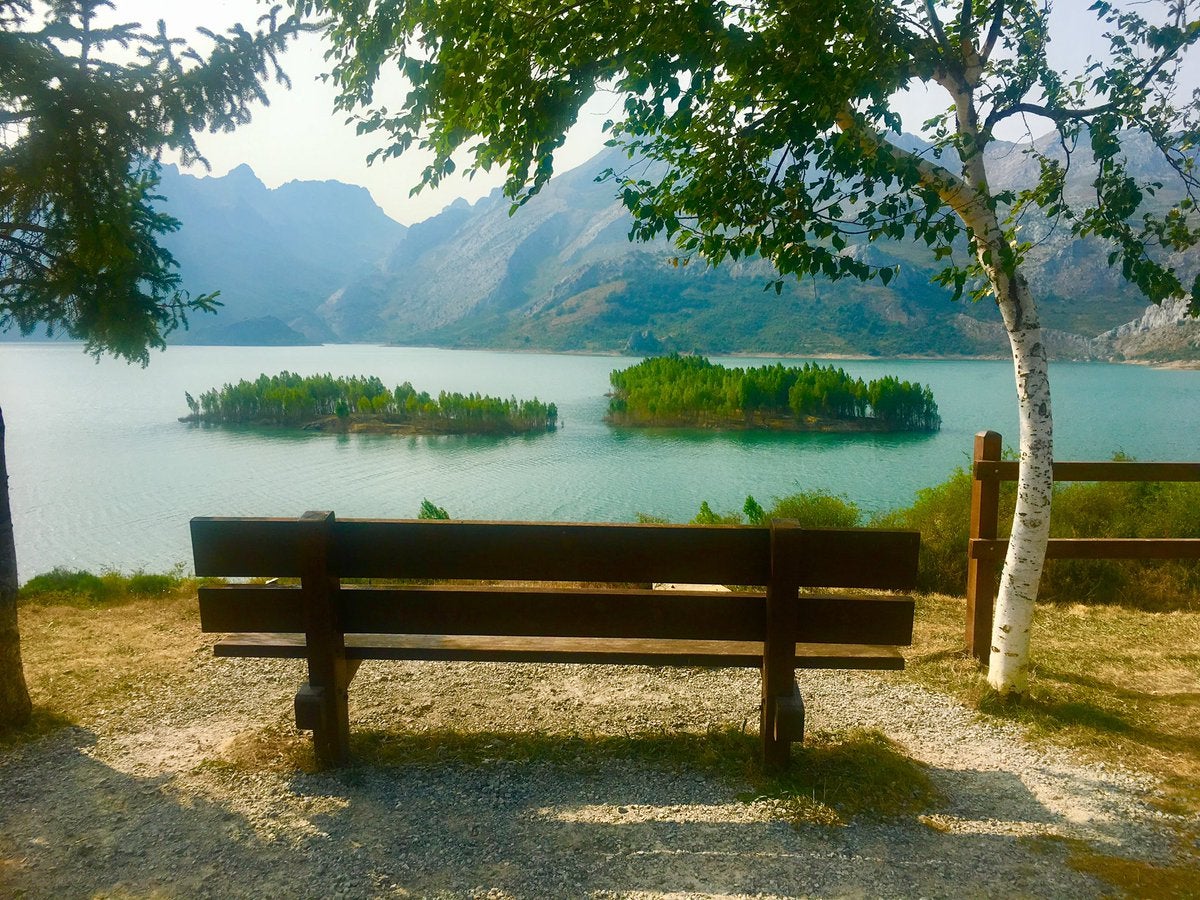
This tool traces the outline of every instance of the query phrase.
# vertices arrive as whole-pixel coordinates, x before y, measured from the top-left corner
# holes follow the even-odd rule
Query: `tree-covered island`
[[[192,423],[235,424],[340,432],[349,431],[406,434],[512,434],[548,431],[557,428],[557,406],[536,400],[503,399],[481,395],[442,392],[435,398],[406,382],[390,391],[377,376],[334,377],[330,374],[305,376],[285,371],[276,376],[261,375],[253,382],[243,380],[201,393],[198,398],[185,394],[190,413],[179,421]]]
[[[748,368],[727,368],[701,357],[677,355],[647,359],[629,368],[611,372],[612,389],[607,420],[610,424],[630,426],[672,426],[722,428],[755,428],[798,431],[937,431],[942,423],[930,387],[888,376],[868,382],[849,376],[843,369],[807,363],[800,367],[777,365]]]

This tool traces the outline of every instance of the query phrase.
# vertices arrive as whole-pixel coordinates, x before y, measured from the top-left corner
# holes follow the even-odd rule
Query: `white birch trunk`
[[[1048,365],[1036,302],[996,214],[985,167],[976,114],[970,90],[966,86],[951,92],[956,101],[959,134],[963,139],[963,181],[968,193],[953,204],[974,235],[980,264],[988,275],[1011,345],[1018,404],[1020,440],[1017,503],[994,615],[989,664],[988,684],[1003,695],[1025,693],[1029,669],[1031,626],[1049,535],[1052,486],[1053,432]]]
[[[1031,626],[1049,535],[1052,487],[1053,432],[1047,359],[1035,307],[1023,278],[1014,278],[1012,306],[1019,314],[1014,327],[1009,325],[1009,315],[1004,315],[1012,350],[1018,402],[1020,439],[1017,502],[995,610],[990,652],[988,679],[990,686],[1002,694],[1020,694],[1026,691],[1030,659]],[[1000,303],[1002,312],[1007,304]]]

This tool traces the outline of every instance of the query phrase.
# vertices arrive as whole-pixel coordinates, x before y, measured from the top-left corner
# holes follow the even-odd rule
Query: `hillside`
[[[938,267],[923,246],[883,241],[851,249],[879,265],[901,264],[901,275],[889,286],[807,280],[787,284],[781,296],[762,291],[771,273],[762,262],[744,262],[709,270],[699,264],[675,268],[669,262],[675,251],[668,243],[632,244],[626,239],[631,223],[609,184],[595,182],[596,173],[626,164],[619,151],[608,150],[574,170],[560,175],[514,216],[508,201],[496,192],[473,206],[461,202],[407,231],[381,267],[367,271],[329,299],[318,312],[342,338],[456,346],[650,352],[664,351],[969,355],[1006,353],[1006,340],[997,318],[987,305],[952,304],[947,293],[929,282]],[[1049,232],[1044,223],[1030,222],[1025,231],[1037,243],[1031,254],[1031,277],[1042,298],[1045,323],[1058,356],[1107,356],[1111,350],[1093,338],[1141,316],[1146,303],[1106,265],[1104,246]],[[1012,145],[995,145],[993,163],[1002,187],[1024,181],[1032,163]],[[1075,159],[1073,190],[1085,190],[1089,158]],[[1147,153],[1140,175],[1161,176]]]
[[[510,202],[496,192],[473,205],[459,199],[439,214],[408,229],[385,216],[364,188],[334,182],[292,182],[270,190],[244,165],[219,178],[196,178],[165,166],[161,188],[165,209],[183,223],[164,243],[180,262],[184,287],[195,294],[219,289],[223,305],[218,317],[193,316],[190,331],[172,336],[177,343],[272,344],[364,341],[461,347],[588,351],[901,355],[1007,355],[1007,337],[990,303],[955,302],[929,279],[940,268],[923,245],[885,240],[848,249],[878,265],[900,265],[900,274],[889,286],[808,279],[786,282],[781,296],[764,290],[772,271],[760,260],[741,261],[710,270],[701,264],[671,265],[675,250],[668,242],[630,243],[631,222],[610,184],[595,181],[601,171],[629,165],[621,152],[610,148],[572,171],[561,173],[513,216]],[[1022,232],[1032,243],[1027,272],[1039,297],[1052,355],[1068,358],[1195,359],[1200,356],[1200,331],[1154,311],[1147,315],[1145,301],[1107,265],[1107,246],[1050,229],[1045,221],[1031,216]],[[1028,182],[1035,164],[1017,146],[997,142],[989,150],[998,189]],[[1139,179],[1166,178],[1165,163],[1148,148],[1131,147]],[[1070,193],[1089,191],[1091,159],[1084,149],[1072,159]],[[1195,250],[1171,260],[1189,279],[1200,266],[1200,253]],[[916,138],[905,137],[915,151],[924,147]]]
[[[162,241],[179,262],[184,287],[194,294],[219,290],[223,306],[217,317],[193,316],[188,330],[171,338],[177,343],[280,344],[335,340],[338,335],[314,312],[321,303],[349,279],[378,262],[403,235],[406,228],[384,215],[364,188],[333,181],[288,183],[269,190],[245,164],[222,177],[199,178],[181,173],[173,166],[165,166],[160,191],[166,198],[163,208],[182,222],[182,228]]]

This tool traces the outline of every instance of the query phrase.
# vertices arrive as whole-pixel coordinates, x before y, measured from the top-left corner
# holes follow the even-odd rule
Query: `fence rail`
[[[1018,461],[1001,459],[1002,437],[995,431],[985,431],[977,434],[974,441],[972,496],[969,532],[966,627],[967,650],[979,660],[986,661],[989,654],[995,601],[999,585],[999,570],[1008,546],[1008,539],[998,538],[1000,483],[1018,479]],[[1051,538],[1047,547],[1047,559],[1200,559],[1200,539],[1176,538]],[[1119,461],[1081,462],[1053,463],[1053,481],[1058,482],[1200,482],[1200,463]]]

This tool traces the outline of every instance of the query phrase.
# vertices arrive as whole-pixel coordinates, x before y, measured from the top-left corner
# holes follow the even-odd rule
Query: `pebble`
[[[782,822],[778,804],[738,800],[749,786],[583,751],[564,763],[499,760],[509,736],[482,752],[487,761],[387,768],[358,765],[343,771],[307,774],[275,765],[272,753],[233,763],[239,741],[267,749],[299,746],[290,725],[292,696],[303,675],[303,662],[190,658],[184,670],[96,719],[22,747],[0,750],[0,860],[0,895],[43,897],[167,894],[191,897],[798,897],[802,896],[943,897],[996,894],[1090,899],[1105,886],[1067,866],[1061,845],[1020,839],[1045,834],[1079,838],[1113,854],[1154,859],[1174,820],[1147,804],[1156,786],[1131,770],[1082,763],[1063,750],[1029,745],[1014,726],[990,724],[952,700],[892,674],[833,672],[801,675],[810,729],[878,728],[927,765],[948,800],[936,813],[946,832],[912,818],[831,828]],[[421,709],[420,729],[608,737],[733,727],[757,721],[758,676],[756,672],[596,667],[372,662],[363,666],[351,687],[352,727],[405,735],[405,710]]]

